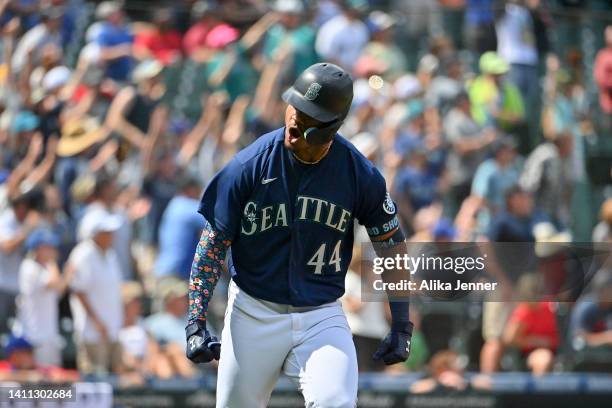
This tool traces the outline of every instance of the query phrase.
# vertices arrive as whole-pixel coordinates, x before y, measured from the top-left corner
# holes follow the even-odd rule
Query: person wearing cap
[[[517,87],[505,78],[510,68],[508,63],[494,51],[488,51],[480,56],[479,65],[481,75],[474,79],[468,86],[468,90],[472,104],[472,115],[475,121],[481,125],[495,126],[508,131],[525,121],[525,108],[523,99]]]
[[[205,67],[205,75],[209,86],[215,91],[225,91],[229,97],[229,101],[234,102],[240,95],[254,95],[259,79],[259,74],[251,60],[249,52],[273,22],[273,16],[266,14],[241,36],[237,29],[225,23],[220,24],[211,29],[206,38],[205,46],[209,50],[210,54]]]
[[[132,235],[133,237],[132,227],[127,210],[117,205],[117,198],[120,192],[114,175],[108,174],[103,171],[99,171],[90,178],[90,173],[83,178],[92,181],[91,188],[88,192],[84,194],[84,207],[82,208],[81,219],[77,229],[79,238],[82,239],[86,238],[87,232],[83,229],[87,227],[84,222],[91,213],[100,212],[114,215],[120,222],[120,227],[113,233],[113,248],[116,253],[120,264],[121,276],[124,279],[132,279],[134,275],[134,260],[131,253]]]
[[[171,9],[167,7],[162,7],[152,12],[151,22],[152,27],[140,32],[135,36],[134,43],[134,55],[138,60],[155,59],[165,66],[171,65],[179,61],[182,55],[181,50],[181,35],[175,28],[175,24]]]
[[[60,29],[64,12],[63,7],[47,7],[42,10],[41,15],[41,22],[26,32],[17,44],[11,60],[12,68],[13,72],[20,73],[31,58],[34,66],[38,65],[41,56],[40,53],[44,46],[48,44],[55,44],[60,50],[62,47],[62,37]]]
[[[476,198],[478,210],[477,221],[477,229],[479,234],[485,234],[488,230],[493,217],[505,208],[506,203],[505,198],[506,192],[518,183],[520,175],[522,163],[516,152],[517,144],[512,136],[502,135],[495,141],[491,145],[493,156],[480,164],[475,172],[471,187],[471,195]]]
[[[26,339],[22,337],[11,335],[8,340],[3,350],[7,360],[0,360],[0,381],[6,381],[26,383],[36,383],[40,382],[53,383],[72,383],[80,380],[80,375],[76,370],[64,369],[59,366],[53,366],[41,364],[35,358],[33,345]]]
[[[123,83],[128,80],[132,67],[132,55],[133,35],[124,20],[124,14],[122,8],[122,4],[118,1],[102,1],[98,6],[96,10],[96,19],[103,22],[95,41],[100,46],[100,61],[105,64],[105,75],[114,80]]]
[[[33,345],[35,361],[45,365],[62,366],[61,353],[63,340],[60,335],[59,326],[59,301],[67,287],[69,278],[61,273],[58,264],[61,239],[54,231],[47,227],[39,227],[30,233],[25,242],[26,257],[21,264],[19,271],[19,288],[17,320],[17,330]]]
[[[157,368],[159,375],[168,375],[167,370],[164,366],[169,366],[172,374],[187,378],[192,377],[197,373],[195,367],[185,356],[186,340],[184,334],[185,317],[188,310],[188,284],[183,280],[175,278],[164,279],[158,289],[158,295],[163,306],[161,311],[147,317],[143,323],[147,332],[159,346],[160,358]]]
[[[376,10],[370,13],[366,22],[371,32],[371,37],[370,41],[363,50],[360,58],[368,57],[383,64],[385,69],[382,74],[385,79],[394,80],[406,71],[407,67],[407,60],[400,48],[394,42],[394,32],[397,22],[394,17],[384,12]]]
[[[92,211],[83,218],[80,225],[81,241],[73,248],[66,265],[66,270],[72,277],[70,284],[71,292],[70,304],[74,321],[74,339],[77,346],[77,367],[82,374],[104,374],[121,371],[121,349],[118,340],[118,334],[123,322],[123,309],[121,299],[121,270],[117,255],[113,248],[113,234],[121,227],[121,221],[117,216],[101,211]]]
[[[407,154],[407,162],[397,172],[393,181],[393,192],[398,204],[398,211],[401,215],[401,219],[406,228],[411,225],[410,221],[414,213],[421,209],[429,206],[438,200],[440,185],[439,177],[433,169],[431,164],[428,159],[428,151],[424,146],[423,141],[419,140],[414,142]]]
[[[192,17],[195,22],[187,31],[184,35],[182,43],[183,49],[187,56],[199,60],[205,59],[209,56],[206,50],[206,38],[211,29],[222,23],[218,17],[218,13],[217,6],[206,0],[198,0],[193,5],[191,13]]]
[[[216,398],[218,407],[266,406],[279,374],[284,373],[300,386],[306,405],[330,408],[351,408],[356,405],[358,380],[357,356],[349,327],[339,301],[344,292],[346,274],[352,258],[355,222],[363,224],[370,240],[377,245],[379,257],[394,256],[405,249],[405,238],[399,226],[396,205],[391,198],[383,176],[352,144],[338,133],[349,112],[353,96],[353,79],[347,71],[332,63],[322,62],[308,67],[282,95],[286,104],[284,126],[263,135],[236,155],[211,181],[202,196],[198,210],[206,220],[192,263],[189,284],[189,315],[185,330],[187,358],[199,364],[219,360]],[[408,298],[401,301],[390,300],[391,328],[371,357],[390,365],[405,361],[409,355],[413,325],[410,321]],[[208,306],[228,254],[227,267],[233,276],[229,286],[229,299],[221,342],[208,331]]]
[[[326,22],[318,31],[315,47],[317,52],[321,58],[338,64],[338,65],[351,72],[362,51],[369,41],[370,35],[367,27],[361,18],[363,13],[367,10],[368,4],[366,0],[343,0],[341,3],[342,13]]]

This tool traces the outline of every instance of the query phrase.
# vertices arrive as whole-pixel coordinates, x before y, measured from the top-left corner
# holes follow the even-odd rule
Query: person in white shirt
[[[14,52],[11,63],[14,72],[20,72],[24,67],[30,58],[33,58],[33,64],[37,65],[41,56],[41,52],[45,45],[50,44],[55,44],[60,50],[62,47],[62,41],[60,29],[64,13],[63,7],[48,7],[41,10],[41,16],[42,22],[35,26],[25,33],[18,43]]]
[[[121,221],[117,216],[101,211],[94,211],[85,215],[81,222],[80,231],[85,239],[74,248],[67,262],[67,271],[73,275],[70,285],[72,292],[70,303],[74,321],[74,333],[77,346],[77,365],[81,373],[103,374],[121,371],[121,349],[118,338],[123,322],[123,309],[121,297],[121,272],[116,253],[113,248],[113,234],[121,225]]]
[[[67,278],[61,274],[58,264],[58,248],[61,242],[61,238],[49,228],[42,227],[35,230],[28,236],[25,245],[28,254],[22,263],[19,272],[19,294],[17,303],[18,311],[18,318],[14,330],[33,344],[35,361],[41,365],[52,366],[62,366],[61,352],[63,345],[63,340],[60,335],[58,320],[59,299],[67,287]]]
[[[344,0],[342,3],[342,13],[326,22],[319,30],[316,41],[315,48],[321,58],[339,65],[351,72],[354,65],[358,59],[369,40],[369,32],[367,27],[360,18],[362,13],[367,9],[367,3],[365,0]]]
[[[503,15],[496,25],[498,44],[498,54],[511,65],[509,76],[510,80],[519,88],[524,99],[530,104],[536,96],[539,85],[539,79],[537,69],[539,59],[534,28],[534,22],[529,10],[522,0],[514,0],[507,3]]]
[[[9,207],[0,213],[0,334],[5,333],[9,330],[9,319],[14,317],[16,308],[15,300],[19,290],[19,269],[25,253],[24,242],[28,235],[40,221],[40,213],[32,211],[32,199],[25,194],[12,199]]]

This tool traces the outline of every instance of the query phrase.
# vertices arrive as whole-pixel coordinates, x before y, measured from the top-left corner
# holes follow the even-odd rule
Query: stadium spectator
[[[74,216],[73,200],[71,189],[76,180],[90,171],[100,170],[98,166],[92,166],[97,153],[97,144],[105,139],[105,132],[101,129],[97,120],[87,116],[81,118],[68,120],[63,124],[57,150],[58,159],[54,174],[54,179],[59,189],[64,206],[64,211],[68,214]]]
[[[155,273],[157,277],[175,276],[187,281],[193,259],[193,254],[204,226],[204,221],[198,213],[199,203],[199,197],[201,193],[201,186],[198,180],[188,175],[184,175],[176,181],[177,189],[177,194],[168,204],[164,212],[160,226],[159,235],[159,253],[155,267]]]
[[[132,76],[135,85],[124,87],[115,97],[109,109],[105,125],[122,136],[120,147],[125,153],[126,159],[122,165],[119,181],[124,184],[140,183],[152,164],[154,148],[165,127],[167,108],[160,103],[165,90],[162,80],[163,65],[155,60],[147,60],[142,62],[135,68]]]
[[[213,4],[205,0],[199,0],[194,3],[192,10],[192,15],[195,22],[187,31],[183,38],[183,48],[185,53],[190,57],[198,61],[204,61],[208,59],[209,55],[206,45],[206,38],[211,29],[221,23],[218,17],[218,8]]]
[[[465,362],[456,352],[449,350],[443,350],[434,354],[429,363],[429,377],[415,382],[410,386],[410,392],[417,394],[429,393],[435,391],[463,391],[467,389],[474,388],[485,389],[490,388],[490,384],[484,377],[476,377],[470,380],[466,379],[464,374]]]
[[[519,297],[524,301],[519,303],[511,314],[504,330],[503,339],[506,345],[517,347],[526,361],[527,366],[535,376],[540,376],[550,371],[554,360],[554,355],[560,343],[554,303],[549,301],[539,301],[542,295],[543,288],[541,278],[534,274],[524,274],[518,282]]]
[[[29,64],[29,70],[39,65],[41,61],[41,52],[47,44],[53,44],[61,49],[62,45],[62,38],[60,28],[64,13],[64,9],[60,7],[50,7],[42,10],[41,15],[41,22],[29,30],[21,39],[17,44],[12,59],[12,68],[14,72],[20,72]]]
[[[79,373],[74,370],[68,370],[55,366],[42,365],[37,362],[34,355],[33,347],[25,338],[19,337],[11,336],[4,350],[7,359],[0,362],[0,381],[13,381],[30,383],[34,382],[49,383],[63,383],[79,381],[80,377]]]
[[[496,280],[503,284],[505,292],[493,293],[488,296],[487,301],[483,306],[483,337],[485,341],[481,351],[481,372],[490,373],[498,369],[506,344],[503,340],[503,330],[516,305],[512,302],[507,293],[513,290],[516,283],[526,271],[533,270],[536,266],[535,254],[532,245],[513,245],[507,243],[526,243],[535,242],[534,228],[538,222],[542,222],[548,220],[534,206],[533,196],[516,185],[505,191],[505,204],[504,209],[498,212],[492,220],[487,235],[489,240],[500,244],[489,248],[490,263],[494,262],[499,271],[491,269],[491,263],[489,273],[493,275],[497,273]]]
[[[186,340],[184,334],[185,321],[188,309],[187,283],[175,278],[168,278],[163,281],[163,284],[159,285],[159,294],[163,304],[163,310],[148,317],[144,320],[144,325],[148,333],[160,346],[160,358],[165,359],[168,367],[171,367],[173,376],[190,377],[194,376],[196,372],[195,368],[185,355]]]
[[[454,215],[463,201],[470,193],[472,181],[479,165],[483,160],[491,143],[496,139],[496,133],[492,128],[485,129],[472,120],[470,99],[467,93],[460,93],[456,98],[454,106],[444,118],[443,127],[446,141],[452,146],[445,166],[448,173],[450,186],[447,196],[450,201],[449,215]]]
[[[488,51],[495,51],[497,48],[497,40],[495,28],[495,21],[494,6],[495,0],[466,0],[465,15],[465,26],[464,35],[467,48],[480,55]]]
[[[457,100],[458,95],[464,91],[463,64],[457,55],[452,55],[443,59],[440,63],[439,71],[432,79],[424,96],[426,106],[430,113],[436,115],[435,121],[441,121],[443,117],[447,114]]]
[[[113,248],[117,256],[120,266],[121,275],[122,279],[132,279],[134,274],[133,267],[133,259],[130,251],[132,239],[132,230],[127,208],[122,208],[118,205],[119,191],[117,184],[113,176],[106,174],[102,171],[96,174],[93,178],[93,183],[91,193],[85,199],[86,206],[82,210],[82,220],[79,224],[78,229],[79,239],[85,239],[88,233],[86,229],[88,228],[86,220],[91,213],[100,212],[104,214],[112,214],[116,219],[120,221],[120,225],[118,229],[114,231],[113,238]]]
[[[15,329],[33,345],[34,359],[41,364],[55,366],[62,366],[61,352],[63,347],[63,340],[60,335],[59,326],[59,301],[67,287],[69,277],[62,274],[58,265],[60,237],[48,228],[38,228],[30,233],[24,244],[28,254],[21,264],[19,271],[19,289],[17,323]]]
[[[368,42],[370,35],[366,25],[361,19],[363,14],[367,9],[367,1],[363,0],[343,0],[341,3],[342,13],[326,22],[318,31],[316,42],[316,52],[325,60],[337,64],[350,71],[352,70],[354,65],[362,51]]]
[[[516,152],[516,143],[511,136],[501,136],[491,146],[494,156],[482,162],[478,167],[472,181],[472,188],[471,193],[476,199],[479,210],[477,215],[478,219],[477,232],[484,234],[488,231],[492,218],[506,207],[506,192],[519,181],[521,167]]]
[[[9,328],[8,324],[10,318],[15,316],[16,306],[15,302],[19,289],[19,269],[25,254],[24,243],[28,236],[40,223],[40,214],[33,210],[34,204],[29,194],[23,194],[10,200],[10,206],[0,213],[0,333],[6,333]]]
[[[554,135],[552,140],[541,144],[530,154],[526,160],[519,182],[522,188],[534,194],[536,206],[546,214],[559,230],[570,226],[570,209],[574,178],[571,166],[571,155],[573,148],[573,136],[567,132],[561,132]]]
[[[121,349],[118,340],[118,334],[123,322],[123,313],[120,294],[121,272],[119,262],[113,247],[113,233],[121,227],[121,221],[117,217],[101,211],[92,211],[81,222],[80,232],[83,236],[70,255],[66,270],[73,275],[70,285],[72,293],[70,302],[74,323],[74,334],[77,347],[77,364],[80,372],[86,374],[104,374],[121,371]]]
[[[161,358],[158,353],[158,346],[144,329],[142,310],[142,299],[144,292],[140,283],[133,281],[125,281],[120,288],[124,311],[124,319],[123,326],[119,332],[118,338],[122,351],[123,371],[122,375],[124,382],[133,385],[143,385],[147,378],[154,376],[168,379],[171,375],[171,370],[166,361]]]
[[[602,270],[596,278],[594,293],[585,296],[577,302],[572,312],[570,323],[570,333],[572,345],[574,350],[579,351],[586,349],[612,349],[612,277],[610,271]]]
[[[496,127],[506,131],[510,131],[523,123],[525,116],[525,109],[523,99],[517,87],[505,77],[510,68],[508,62],[493,51],[485,52],[480,58],[479,65],[481,75],[474,79],[469,86],[469,93],[472,104],[472,114],[475,121],[481,125]]]
[[[281,73],[283,86],[292,83],[302,71],[319,60],[315,48],[316,32],[307,21],[303,2],[299,0],[275,0],[272,10],[277,13],[277,21],[267,31],[263,40],[263,55],[268,63],[272,63],[287,54],[289,56]]]
[[[230,101],[234,101],[241,95],[250,95],[254,93],[258,82],[258,73],[249,56],[249,51],[262,37],[275,19],[274,15],[266,14],[245,33],[241,38],[238,30],[227,24],[220,24],[213,28],[206,37],[206,46],[213,51],[206,64],[205,71],[208,84],[214,91],[223,91],[228,94]]]
[[[132,67],[132,55],[133,35],[124,20],[124,15],[121,3],[117,1],[104,1],[97,5],[96,16],[98,20],[103,21],[95,40],[95,41],[100,48],[99,53],[100,61],[105,64],[105,75],[114,80],[120,82],[126,82],[129,78]]]
[[[509,79],[516,85],[528,107],[532,107],[538,92],[539,80],[537,71],[539,59],[535,34],[534,21],[525,0],[513,0],[506,3],[502,16],[497,22],[496,28],[498,43],[498,52],[500,57],[510,64]]]
[[[134,39],[134,45],[133,49],[134,57],[140,60],[155,59],[165,66],[178,62],[182,56],[181,49],[181,45],[182,39],[180,34],[174,27],[174,19],[170,9],[161,7],[153,12],[151,21],[152,27],[137,33]]]
[[[394,30],[397,23],[394,17],[381,11],[373,11],[368,15],[367,23],[371,32],[371,40],[366,46],[362,52],[361,58],[368,57],[380,64],[384,69],[381,73],[386,79],[395,80],[406,71],[407,65],[406,57],[397,45],[393,42]]]
[[[572,82],[569,73],[561,68],[555,74],[555,83],[542,107],[542,128],[545,139],[552,140],[558,134],[567,132],[574,138],[571,160],[572,173],[575,181],[581,181],[586,177],[585,138],[593,136],[592,124],[586,119],[588,115],[584,102],[580,96],[580,92]]]
[[[606,127],[605,127],[609,132],[612,127],[612,55],[612,25],[608,25],[605,30],[605,48],[599,51],[596,57],[593,69],[594,70],[593,74],[596,82],[599,88],[599,104]]]
[[[410,69],[414,69],[420,56],[419,51],[426,48],[428,39],[435,37],[443,32],[442,15],[440,8],[439,2],[427,0],[416,0],[407,2],[400,0],[392,0],[392,8],[400,20],[396,32],[396,42],[401,48],[406,55]]]

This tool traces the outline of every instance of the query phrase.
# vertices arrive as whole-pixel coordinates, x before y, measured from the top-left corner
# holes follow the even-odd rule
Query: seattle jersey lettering
[[[299,195],[296,200],[295,217],[295,221],[309,221],[317,223],[337,231],[341,233],[345,233],[349,224],[352,216],[351,212],[343,208],[338,205],[319,198],[304,196]],[[263,232],[275,227],[288,227],[287,207],[286,203],[279,203],[263,207],[260,210],[257,203],[253,201],[248,201],[244,208],[242,221],[241,234],[248,236]]]

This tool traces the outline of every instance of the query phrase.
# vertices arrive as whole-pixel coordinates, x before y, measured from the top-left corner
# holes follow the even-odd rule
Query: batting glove
[[[221,344],[216,337],[210,335],[210,334],[206,328],[206,321],[198,321],[189,324],[186,328],[186,336],[187,340],[186,355],[188,359],[195,363],[206,363],[211,361],[214,359],[219,361]]]
[[[410,322],[401,322],[399,323],[392,323],[391,331],[383,340],[377,351],[373,355],[374,360],[382,360],[387,365],[395,364],[401,362],[406,361],[409,357],[413,324]]]

